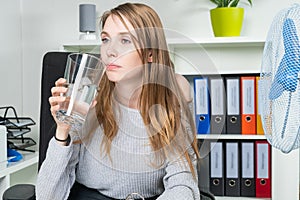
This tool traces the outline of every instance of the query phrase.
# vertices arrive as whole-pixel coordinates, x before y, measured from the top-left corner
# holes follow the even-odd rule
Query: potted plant
[[[212,2],[217,5],[217,7],[213,9],[210,10],[210,14],[211,22],[213,28],[214,34],[217,37],[238,36],[240,36],[240,34],[242,27],[244,15],[244,9],[240,7],[238,7],[240,0],[209,0]],[[251,7],[252,5],[252,0],[247,0],[250,5]]]

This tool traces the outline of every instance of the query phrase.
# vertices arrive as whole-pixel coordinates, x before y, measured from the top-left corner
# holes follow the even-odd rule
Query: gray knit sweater
[[[163,162],[158,163],[149,143],[148,136],[140,114],[137,110],[128,108],[124,106],[120,106],[119,125],[119,130],[117,136],[113,139],[110,154],[110,158],[103,153],[100,153],[100,145],[103,138],[102,130],[99,125],[90,143],[76,144],[71,144],[68,146],[61,146],[52,137],[48,148],[46,158],[41,167],[38,176],[36,187],[36,192],[37,200],[63,200],[67,199],[71,188],[76,179],[76,181],[88,187],[96,189],[103,194],[110,197],[118,199],[125,199],[128,194],[133,192],[137,192],[145,197],[159,196],[158,200],[200,200],[200,195],[197,182],[193,177],[188,166],[183,159],[174,158]],[[190,154],[194,154],[190,147]],[[197,162],[193,162],[195,166]]]

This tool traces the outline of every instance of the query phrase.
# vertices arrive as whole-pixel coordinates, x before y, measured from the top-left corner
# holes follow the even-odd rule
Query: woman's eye
[[[110,40],[107,38],[101,38],[102,43],[104,44],[108,42]]]
[[[131,44],[131,40],[126,38],[122,38],[121,41],[122,44]]]

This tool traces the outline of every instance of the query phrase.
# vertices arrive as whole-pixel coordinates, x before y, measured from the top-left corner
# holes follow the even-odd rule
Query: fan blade
[[[283,37],[284,41],[285,53],[279,65],[275,76],[274,81],[271,86],[269,97],[272,100],[276,99],[285,91],[293,92],[297,90],[296,89],[298,84],[298,76],[300,69],[300,49],[299,40],[297,35],[297,31],[293,20],[289,18],[284,21],[283,30]]]

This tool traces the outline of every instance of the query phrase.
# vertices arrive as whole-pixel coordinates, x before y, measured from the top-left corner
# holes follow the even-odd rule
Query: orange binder
[[[259,102],[259,93],[258,95],[259,87],[259,82],[260,78],[258,75],[256,78],[256,109],[257,107],[256,111],[257,115],[256,116],[256,133],[259,135],[263,135],[264,133],[264,132],[261,119],[261,114],[259,106],[260,105]]]
[[[241,97],[241,102],[240,100],[241,106],[241,133],[244,134],[256,134],[256,77],[254,76],[243,76],[239,79],[241,79],[240,84],[241,82],[241,93],[240,91]]]

